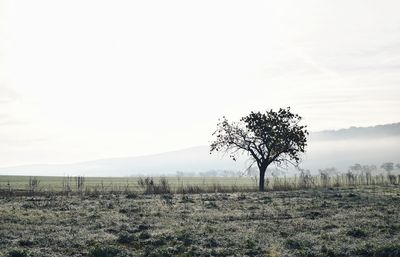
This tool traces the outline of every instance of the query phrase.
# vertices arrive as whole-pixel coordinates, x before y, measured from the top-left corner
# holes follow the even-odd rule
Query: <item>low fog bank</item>
[[[160,154],[138,157],[118,158],[98,160],[66,165],[35,165],[0,168],[0,175],[37,175],[60,176],[70,175],[75,176],[79,175],[88,176],[177,176],[238,176],[244,173],[249,164],[245,156],[234,162],[224,155],[209,154],[209,146],[199,146],[181,150]],[[303,169],[309,170],[313,174],[317,174],[319,169],[334,168],[339,172],[347,172],[350,166],[357,163],[361,165],[374,165],[378,167],[378,171],[384,171],[380,167],[382,163],[389,162],[396,164],[400,163],[400,123],[364,128],[353,128],[335,131],[327,131],[311,133],[306,153],[300,166]],[[284,169],[271,168],[275,175],[290,176],[298,172],[294,168]]]
[[[366,139],[333,140],[318,140],[310,141],[308,150],[301,165],[302,168],[315,172],[319,169],[334,167],[342,172],[346,172],[350,166],[356,164],[356,163],[364,165],[375,165],[379,167],[383,162],[389,162],[400,163],[400,136],[393,136],[389,137],[385,137]]]
[[[35,165],[0,168],[0,174],[5,175],[47,175],[62,176],[66,175],[79,176],[77,175],[106,177],[111,176],[115,177],[122,176],[173,176],[177,175],[188,176],[196,176],[217,175],[231,173],[238,175],[245,167],[246,162],[243,160],[235,162],[221,155],[210,155],[208,146],[199,146],[182,150],[146,156],[121,158],[114,158],[97,160],[67,165]]]

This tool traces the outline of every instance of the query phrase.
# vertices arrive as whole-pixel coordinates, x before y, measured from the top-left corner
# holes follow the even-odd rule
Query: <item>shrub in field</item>
[[[126,253],[119,249],[115,247],[111,246],[96,246],[89,251],[88,256],[89,257],[121,257],[130,256],[126,254]]]
[[[121,244],[128,244],[136,240],[136,237],[133,235],[125,231],[122,231],[118,236],[117,242]]]
[[[194,239],[193,241],[192,233],[190,231],[186,230],[181,230],[183,231],[178,231],[176,236],[177,240],[183,243],[183,245],[188,246],[192,244],[193,244]]]
[[[157,185],[155,189],[156,193],[161,194],[167,194],[171,193],[170,187],[168,181],[165,177],[162,177],[160,180],[159,184]]]
[[[400,244],[390,244],[377,247],[368,243],[361,247],[357,249],[356,249],[354,253],[360,256],[371,257],[396,257],[400,256]]]
[[[79,192],[83,192],[82,191],[84,187],[85,179],[83,176],[78,176],[75,178],[76,182],[76,187]]]
[[[171,193],[170,187],[168,181],[165,177],[160,178],[160,180],[158,184],[154,182],[154,179],[150,177],[145,177],[147,178],[139,178],[138,181],[138,185],[144,190],[144,194],[167,194]]]
[[[356,178],[356,174],[355,174],[350,170],[345,174],[346,176],[346,181],[349,186],[354,186],[355,184]]]
[[[142,231],[150,229],[150,225],[146,224],[141,224],[137,226],[137,230],[140,231]]]
[[[40,183],[40,181],[35,177],[29,177],[29,185],[28,183],[30,193],[33,194],[35,193]]]
[[[338,253],[324,245],[321,248],[321,252],[323,255],[321,256],[328,257],[340,257],[344,255],[342,253]]]
[[[336,169],[334,168],[327,168],[325,169],[319,169],[320,177],[320,182],[321,186],[325,188],[329,187],[331,178],[330,175],[331,174],[337,173]]]
[[[34,241],[32,240],[20,239],[18,242],[19,245],[21,246],[25,246],[29,247],[34,245]]]
[[[145,231],[141,232],[139,235],[139,239],[144,240],[151,238],[151,234],[149,232]]]
[[[194,200],[189,196],[185,194],[182,194],[181,199],[181,201],[179,202],[184,203],[194,203]]]
[[[299,188],[309,188],[314,184],[313,179],[309,170],[306,170],[300,169],[299,182],[298,181],[299,185],[298,183]]]
[[[218,207],[218,205],[213,201],[206,201],[205,203],[205,207],[211,209],[217,209]]]
[[[10,257],[27,257],[32,256],[27,251],[19,249],[14,249],[10,251],[9,251],[7,255],[5,256]]]
[[[385,170],[385,171],[389,173],[394,170],[394,166],[395,167],[393,162],[385,162],[387,163],[383,163],[381,166],[381,168]]]
[[[134,192],[129,192],[126,194],[126,198],[129,199],[136,199],[138,196],[138,194]]]
[[[393,174],[388,174],[387,176],[390,184],[394,185],[397,184],[397,176]]]
[[[374,257],[396,257],[400,256],[400,244],[389,244],[391,245],[386,245],[378,248],[375,252]]]
[[[145,194],[149,194],[153,193],[154,183],[154,182],[153,178],[149,177],[145,177],[147,178],[139,178],[137,182],[139,186],[143,189]]]
[[[171,208],[172,208],[174,204],[173,199],[173,195],[171,194],[163,194],[159,197],[161,198],[163,204]]]
[[[286,240],[285,244],[288,249],[305,249],[310,247],[311,245],[311,243],[307,241],[302,240],[293,238],[290,238]]]
[[[363,238],[368,236],[368,235],[365,231],[360,228],[353,228],[348,231],[347,230],[347,235],[358,238]]]

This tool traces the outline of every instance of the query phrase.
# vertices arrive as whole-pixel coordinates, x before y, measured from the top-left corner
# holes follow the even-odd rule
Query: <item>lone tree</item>
[[[272,110],[266,111],[265,113],[257,112],[252,112],[248,115],[241,118],[239,122],[229,122],[224,116],[217,125],[217,129],[213,134],[216,138],[211,144],[210,149],[210,153],[215,151],[227,153],[235,162],[239,154],[245,154],[249,155],[252,161],[252,165],[256,163],[259,170],[259,191],[265,191],[264,183],[266,171],[269,165],[273,163],[280,165],[292,164],[296,166],[299,164],[301,155],[305,150],[308,132],[305,126],[298,125],[302,118],[297,114],[293,114],[290,110],[290,106],[285,109],[280,109],[276,112]]]

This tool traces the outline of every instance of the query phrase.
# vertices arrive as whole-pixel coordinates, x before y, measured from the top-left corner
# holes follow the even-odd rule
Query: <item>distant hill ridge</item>
[[[343,140],[368,138],[372,139],[373,138],[381,138],[393,136],[400,136],[400,122],[396,123],[366,127],[352,127],[344,129],[334,130],[328,130],[317,132],[310,133],[310,140]]]
[[[249,166],[245,156],[236,162],[217,154],[209,155],[209,145],[203,145],[180,150],[144,156],[102,159],[70,164],[58,165],[29,165],[0,168],[0,175],[73,175],[96,176],[125,176],[146,174],[151,175],[174,175],[178,172],[197,173],[213,170],[227,170],[236,171],[243,170]],[[307,150],[302,167],[316,171],[320,168],[335,167],[345,171],[351,165],[355,163],[379,165],[384,162],[392,161],[400,164],[400,123],[381,125],[370,127],[353,127],[345,129],[317,132],[310,133]]]

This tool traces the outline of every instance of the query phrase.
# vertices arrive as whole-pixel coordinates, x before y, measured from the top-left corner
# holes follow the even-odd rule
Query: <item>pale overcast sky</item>
[[[255,1],[233,1],[147,0],[143,1],[59,0],[0,0],[0,166],[36,163],[64,163],[110,157],[142,155],[207,144],[210,140],[218,118],[224,115],[232,119],[237,119],[251,111],[290,106],[304,118],[311,131],[400,122],[400,1],[373,0]]]

